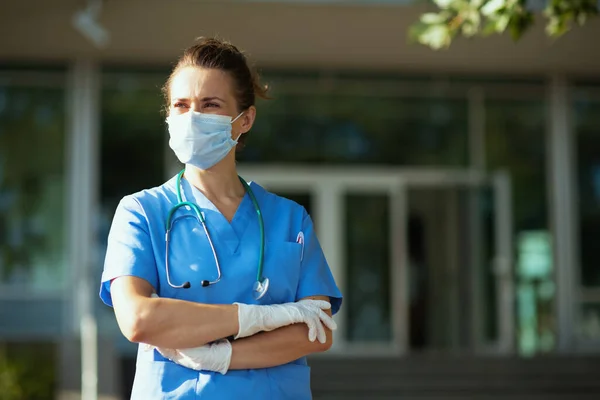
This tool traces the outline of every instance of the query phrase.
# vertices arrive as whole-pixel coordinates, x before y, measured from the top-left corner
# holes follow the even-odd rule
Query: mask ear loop
[[[239,115],[232,120],[231,123],[232,124],[238,119],[246,112],[244,111],[242,111]],[[238,136],[235,140],[236,144],[238,142],[240,137],[241,137],[242,133],[240,131],[240,134]]]
[[[231,121],[232,124],[240,117],[246,112],[244,111],[243,111]]]

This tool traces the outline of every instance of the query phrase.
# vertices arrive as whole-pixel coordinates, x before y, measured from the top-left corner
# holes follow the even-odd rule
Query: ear
[[[252,127],[256,117],[256,110],[255,106],[250,106],[239,119],[239,133],[244,134],[248,132]]]

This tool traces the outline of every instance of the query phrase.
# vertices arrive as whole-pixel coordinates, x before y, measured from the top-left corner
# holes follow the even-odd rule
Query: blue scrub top
[[[271,193],[255,183],[249,183],[263,214],[266,241],[263,276],[270,278],[270,286],[266,295],[258,301],[252,297],[252,288],[256,278],[260,245],[260,234],[258,216],[249,195],[245,195],[231,223],[226,219],[206,197],[186,180],[181,179],[183,200],[193,201],[204,211],[208,229],[218,254],[222,272],[222,281],[208,287],[200,287],[201,280],[215,280],[217,273],[214,258],[203,229],[195,218],[179,218],[172,229],[169,259],[171,281],[177,285],[189,280],[192,286],[188,289],[173,289],[167,284],[165,269],[165,223],[169,211],[177,202],[175,176],[163,185],[124,197],[117,208],[110,231],[99,297],[111,307],[110,281],[120,276],[136,276],[149,282],[159,296],[203,303],[226,304],[237,302],[249,304],[277,304],[296,301],[309,296],[330,296],[334,315],[339,310],[343,297],[335,282],[316,236],[312,220],[303,207],[292,201]],[[229,371],[224,375],[211,372],[200,372],[180,366],[163,357],[156,350],[146,351],[139,345],[134,384],[131,398],[136,400],[171,399],[310,399],[310,371],[305,358],[277,367],[262,369]],[[175,218],[185,214],[193,215],[193,210],[183,206],[175,213]],[[299,232],[304,233],[304,246],[296,242]]]

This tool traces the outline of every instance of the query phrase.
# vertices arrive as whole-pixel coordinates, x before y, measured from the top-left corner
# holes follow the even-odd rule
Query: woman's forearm
[[[152,287],[146,282],[136,277],[122,277],[115,280],[111,286],[111,291],[115,312],[119,326],[124,335],[132,342],[145,343],[158,347],[171,348],[191,348],[201,346],[210,342],[237,334],[239,329],[237,305],[222,305],[204,304],[166,298],[150,298]]]
[[[137,341],[161,347],[180,348],[187,348],[200,346],[238,333],[238,322],[237,305],[219,305],[195,303],[167,298],[144,299],[147,317],[142,319],[140,329],[141,334]]]
[[[229,370],[268,368],[288,363],[310,354],[326,351],[331,347],[332,341],[332,336],[331,331],[326,330],[327,336],[327,341],[323,344],[318,341],[312,342],[308,341],[308,327],[304,324],[294,324],[269,332],[263,332],[250,337],[234,341],[232,344],[232,356]]]

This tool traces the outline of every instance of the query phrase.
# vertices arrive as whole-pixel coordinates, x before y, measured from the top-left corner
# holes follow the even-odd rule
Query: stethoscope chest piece
[[[261,281],[256,281],[253,286],[253,295],[256,301],[260,299],[265,295],[268,290],[270,282],[268,278],[265,278]]]

